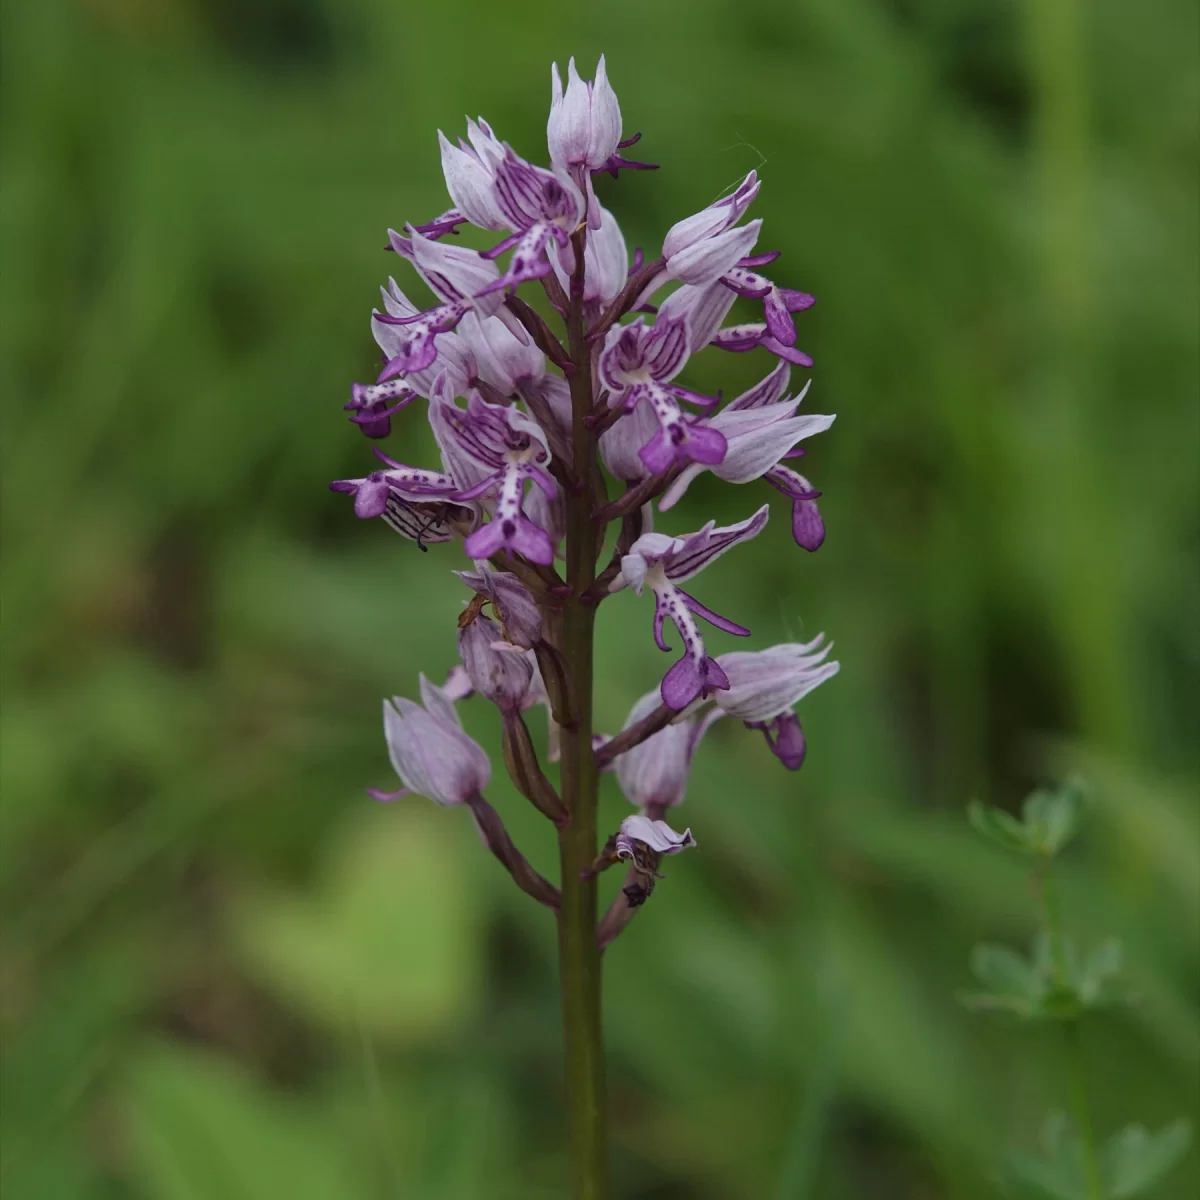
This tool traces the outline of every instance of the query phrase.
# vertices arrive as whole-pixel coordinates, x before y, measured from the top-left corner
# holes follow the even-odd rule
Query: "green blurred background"
[[[962,810],[971,795],[1012,807],[1035,781],[1077,769],[1096,785],[1096,819],[1063,865],[1066,920],[1085,942],[1120,935],[1139,1007],[1089,1022],[1084,1042],[1101,1130],[1195,1111],[1200,1067],[1197,608],[1197,9],[1185,1],[807,0],[803,3],[418,4],[360,0],[9,0],[3,48],[4,639],[2,865],[3,1193],[14,1200],[514,1200],[562,1194],[561,1103],[552,926],[480,850],[468,820],[418,800],[378,807],[362,789],[389,785],[378,700],[450,665],[461,590],[451,549],[422,555],[324,488],[372,461],[338,406],[377,361],[366,318],[395,260],[382,252],[385,229],[444,209],[435,133],[480,112],[526,156],[543,158],[550,60],[606,52],[627,124],[662,170],[599,185],[634,244],[654,249],[666,228],[759,166],[764,248],[781,247],[780,280],[818,295],[799,342],[817,359],[808,409],[840,414],[806,459],[830,532],[816,556],[791,546],[781,505],[768,532],[703,577],[699,596],[753,626],[756,645],[829,632],[843,672],[801,706],[811,754],[798,776],[781,771],[754,734],[719,726],[701,750],[684,812],[699,841],[608,957],[606,996],[617,1194],[622,1200],[987,1199],[1005,1146],[1034,1144],[1044,1112],[1066,1101],[1052,1037],[965,1013],[955,999],[976,940],[1028,941],[1035,907],[1023,867],[969,832]],[[599,715],[609,729],[662,672],[646,605],[622,595],[603,613]],[[665,527],[746,516],[770,489],[700,484]],[[541,817],[497,783],[491,796],[537,865],[552,870],[555,850]],[[772,361],[711,352],[682,381],[735,394]],[[1196,1152],[1154,1195],[1195,1195]],[[417,416],[400,422],[410,462],[431,451]],[[496,724],[476,702],[467,723],[494,748]],[[610,782],[602,806],[608,828],[629,810]]]

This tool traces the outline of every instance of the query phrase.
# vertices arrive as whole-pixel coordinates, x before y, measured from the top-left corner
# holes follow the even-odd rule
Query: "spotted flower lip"
[[[464,732],[453,702],[446,693],[422,675],[420,679],[421,705],[400,696],[384,702],[383,710],[385,733],[390,761],[404,787],[397,793],[372,792],[376,799],[391,800],[410,792],[420,794],[443,806],[466,804],[490,782],[491,768],[486,752]]]
[[[635,842],[645,845],[658,855],[673,855],[698,845],[689,828],[680,834],[663,820],[655,820],[639,815],[632,815],[623,820],[615,840],[617,857],[631,859],[636,856]]]
[[[669,650],[663,636],[664,623],[669,619],[679,632],[685,653],[666,673],[659,688],[664,705],[680,711],[697,699],[730,686],[720,662],[708,655],[694,617],[699,617],[735,636],[748,636],[751,631],[706,607],[677,585],[694,576],[739,542],[753,538],[765,527],[770,511],[765,504],[751,517],[737,525],[717,528],[712,520],[696,533],[677,538],[654,532],[640,536],[621,560],[621,571],[612,585],[614,590],[627,585],[640,595],[646,585],[655,593],[654,639],[660,650]]]
[[[810,356],[794,347],[783,343],[773,336],[766,323],[746,323],[722,329],[711,338],[709,344],[728,351],[744,352],[761,346],[779,358],[797,366],[812,367],[814,362]]]

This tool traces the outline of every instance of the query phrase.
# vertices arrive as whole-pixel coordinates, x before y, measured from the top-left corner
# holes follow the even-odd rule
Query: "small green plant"
[[[1080,830],[1087,813],[1087,795],[1082,783],[1073,779],[1057,789],[1036,791],[1025,802],[1020,819],[974,800],[967,810],[971,824],[984,836],[1032,860],[1033,878],[1040,901],[1041,925],[1028,958],[1006,946],[982,944],[975,947],[970,964],[981,988],[961,993],[961,1000],[974,1011],[1006,1013],[1020,1020],[1058,1023],[1062,1027],[1071,1115],[1053,1111],[1043,1123],[1040,1154],[1014,1150],[1006,1158],[1006,1180],[1017,1194],[1053,1200],[1124,1200],[1144,1194],[1182,1159],[1191,1141],[1190,1123],[1179,1119],[1154,1134],[1137,1124],[1126,1126],[1101,1145],[1096,1138],[1081,1054],[1080,1025],[1086,1011],[1130,1002],[1118,979],[1122,963],[1121,945],[1111,938],[1085,952],[1065,934],[1053,872],[1054,860]]]

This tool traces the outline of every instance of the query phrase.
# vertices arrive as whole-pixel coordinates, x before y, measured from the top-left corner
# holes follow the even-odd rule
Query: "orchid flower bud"
[[[468,609],[464,613],[469,619],[458,631],[458,648],[463,665],[475,691],[498,706],[502,711],[515,712],[520,708],[529,690],[533,674],[533,664],[528,653],[511,648],[503,638],[499,626],[489,618]]]
[[[454,806],[467,803],[487,785],[491,776],[490,762],[484,750],[464,732],[453,703],[444,692],[422,675],[419,680],[423,706],[402,697],[395,697],[383,705],[385,733],[390,761],[404,787],[397,793],[373,793],[377,799],[394,799],[408,792],[420,794],[443,806]]]
[[[607,78],[605,60],[602,54],[598,63],[594,82],[587,83],[578,76],[573,56],[569,61],[567,86],[564,92],[557,64],[552,64],[552,102],[547,128],[547,137],[551,160],[554,166],[569,169],[583,167],[589,171],[601,169],[616,150],[621,138],[621,115],[618,100]]]

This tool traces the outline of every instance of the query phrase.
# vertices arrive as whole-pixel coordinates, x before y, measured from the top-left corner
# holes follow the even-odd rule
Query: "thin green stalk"
[[[1106,1200],[1102,1182],[1092,1116],[1085,1075],[1079,1020],[1074,1018],[1065,1023],[1066,1058],[1072,1108],[1079,1134],[1085,1178],[1089,1200]]]
[[[609,1195],[604,1053],[601,1018],[601,963],[596,936],[597,905],[595,880],[583,878],[596,855],[597,770],[592,748],[593,635],[595,608],[580,600],[595,578],[596,535],[592,511],[593,437],[583,422],[593,406],[590,349],[586,341],[583,312],[583,234],[575,237],[577,268],[572,278],[568,321],[568,345],[575,372],[569,377],[574,421],[573,464],[577,489],[566,489],[567,525],[566,535],[567,581],[571,590],[560,621],[561,649],[571,687],[571,722],[561,737],[561,786],[570,821],[559,832],[562,900],[559,933],[570,1188],[571,1200],[606,1200]]]
[[[1099,1160],[1084,1067],[1079,1015],[1075,1013],[1063,1023],[1066,1067],[1071,1105],[1079,1137],[1088,1200],[1104,1200],[1105,1196],[1099,1165]],[[1049,942],[1056,986],[1065,990],[1072,986],[1058,898],[1051,872],[1052,861],[1048,860],[1041,865],[1040,888],[1045,929]]]

